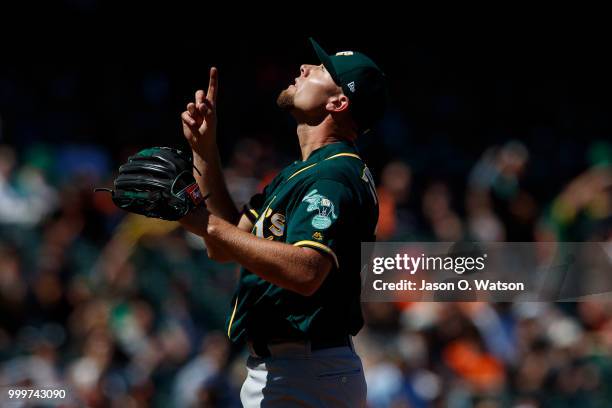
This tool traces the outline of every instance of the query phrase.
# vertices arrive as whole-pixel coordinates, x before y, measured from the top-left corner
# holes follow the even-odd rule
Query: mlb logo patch
[[[186,188],[185,192],[196,205],[199,205],[204,199],[198,186],[196,182]]]

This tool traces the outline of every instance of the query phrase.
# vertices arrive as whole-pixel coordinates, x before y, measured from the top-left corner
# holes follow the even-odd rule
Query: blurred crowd
[[[239,389],[245,374],[245,350],[229,344],[223,333],[225,317],[236,279],[237,265],[209,261],[201,240],[172,223],[128,215],[116,209],[106,193],[93,193],[93,186],[110,186],[116,164],[103,148],[80,145],[54,146],[35,144],[19,151],[8,145],[0,146],[0,385],[69,389],[66,406],[161,407],[239,407]],[[612,405],[612,302],[605,299],[576,303],[363,303],[366,325],[354,341],[365,365],[370,407],[573,407],[603,407]],[[386,162],[376,172],[380,202],[379,241],[612,241],[612,144],[594,141],[588,149],[583,171],[566,180],[557,180],[564,186],[544,203],[529,186],[531,154],[527,146],[516,139],[485,148],[478,160],[468,166],[461,184],[440,178],[421,181],[410,160],[397,159]],[[224,170],[231,194],[239,205],[260,189],[293,157],[255,139],[241,139],[235,146]]]

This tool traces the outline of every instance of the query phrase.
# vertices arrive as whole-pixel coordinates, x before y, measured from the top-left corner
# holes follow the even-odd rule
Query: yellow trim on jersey
[[[248,210],[257,218],[255,219],[259,218],[259,214],[254,210],[252,209]]]
[[[234,308],[229,322],[227,334],[228,338],[230,338],[230,334],[233,322],[237,308],[238,298],[237,296]]]
[[[275,199],[276,198],[276,194],[269,203],[262,213],[262,216],[265,218],[266,213],[270,207],[270,206]],[[253,226],[251,230],[251,233],[253,233],[258,222],[260,217],[258,216],[255,223],[254,222]]]
[[[303,240],[292,244],[295,246],[310,246],[321,249],[330,254],[333,258],[337,267],[339,268],[339,263],[336,255],[333,251],[332,249],[327,246],[317,242],[308,240]]]
[[[339,153],[337,154],[329,157],[323,160],[328,160],[333,159],[339,157],[353,157],[358,159],[361,160],[361,159],[357,154],[351,153]],[[319,162],[312,164],[301,169],[297,171],[290,176],[289,176],[287,180],[288,180],[292,178],[300,173],[317,165]]]
[[[358,154],[350,153],[340,153],[335,155],[334,155],[325,159],[326,160],[327,160],[339,157],[353,157],[358,159],[361,160],[360,156],[356,155]]]
[[[301,169],[292,174],[287,180],[291,179],[292,178],[298,174],[318,164],[318,162],[313,164],[312,164]]]

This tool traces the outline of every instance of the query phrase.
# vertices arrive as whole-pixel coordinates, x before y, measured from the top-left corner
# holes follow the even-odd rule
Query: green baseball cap
[[[364,133],[370,130],[380,119],[383,115],[386,107],[387,91],[385,75],[379,67],[368,57],[360,52],[352,51],[339,52],[334,55],[328,55],[314,39],[309,38],[318,57],[329,73],[336,84],[342,88],[344,93],[350,100],[349,110],[353,119],[359,127],[360,131]]]

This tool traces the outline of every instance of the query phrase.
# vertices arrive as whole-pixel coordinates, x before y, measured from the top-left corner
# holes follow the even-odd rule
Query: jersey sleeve
[[[264,187],[263,191],[252,196],[250,200],[244,205],[242,213],[254,224],[260,216],[260,212],[262,209],[266,200],[269,197],[270,193],[279,182],[279,176],[277,175],[269,184]]]
[[[251,199],[244,205],[243,210],[243,214],[246,215],[249,220],[254,224],[259,217],[259,212],[262,207],[264,203],[266,198],[265,190],[264,188],[264,192],[258,193],[251,197]]]
[[[287,226],[287,243],[297,246],[312,248],[332,257],[336,267],[340,267],[336,253],[338,241],[351,231],[345,231],[351,205],[351,192],[347,187],[337,181],[322,179],[314,183],[299,196],[288,219]]]

